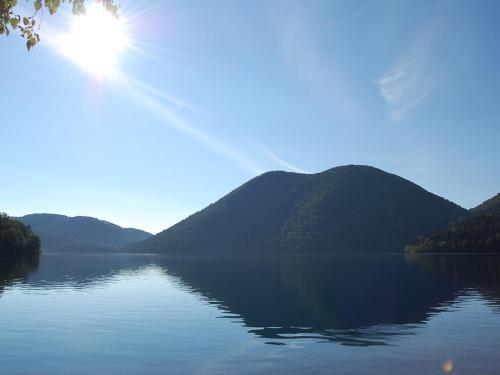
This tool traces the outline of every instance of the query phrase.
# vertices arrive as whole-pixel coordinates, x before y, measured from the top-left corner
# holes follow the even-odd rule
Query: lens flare
[[[442,365],[442,369],[444,373],[451,373],[453,371],[454,367],[454,362],[451,360],[446,360]]]
[[[129,41],[125,29],[123,19],[115,17],[104,9],[101,5],[93,4],[88,7],[85,15],[77,16],[73,17],[70,31],[60,36],[57,42],[57,48],[59,52],[84,70],[96,76],[103,77],[109,77],[117,74],[118,68],[119,57],[129,45]]]

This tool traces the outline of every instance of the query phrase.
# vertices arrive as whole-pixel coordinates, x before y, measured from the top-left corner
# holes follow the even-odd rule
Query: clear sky
[[[402,176],[469,209],[500,191],[500,1],[439,1],[293,1],[215,1],[174,0],[168,1],[121,1],[121,14],[132,42],[119,59],[119,77],[101,77],[84,70],[51,42],[52,36],[67,33],[73,19],[65,7],[55,16],[44,15],[41,44],[28,53],[19,36],[0,37],[1,90],[0,149],[0,210],[12,215],[40,212],[93,216],[123,225],[157,232],[201,209],[254,176],[269,170],[286,170],[313,173],[343,164],[368,164]]]

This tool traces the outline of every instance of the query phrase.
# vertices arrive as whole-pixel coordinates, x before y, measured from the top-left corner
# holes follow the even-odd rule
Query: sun
[[[118,66],[119,60],[124,51],[129,47],[129,42],[122,18],[117,18],[105,10],[101,5],[93,4],[87,8],[85,15],[77,16],[73,16],[70,31],[60,36],[57,45],[59,52],[84,70],[97,77],[112,77],[118,73]]]

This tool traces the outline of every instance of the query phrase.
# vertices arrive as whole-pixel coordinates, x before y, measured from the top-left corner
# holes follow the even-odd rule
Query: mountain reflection
[[[459,254],[453,255],[437,255],[413,254],[406,256],[407,262],[423,271],[431,273],[437,276],[441,282],[446,282],[453,286],[456,290],[463,291],[473,291],[479,293],[497,308],[500,308],[500,254],[470,255]]]
[[[412,333],[415,324],[423,324],[431,316],[452,303],[467,290],[474,289],[497,305],[500,285],[500,259],[496,257],[463,256],[459,258],[448,256],[405,257],[401,256],[363,257],[333,257],[295,256],[280,258],[235,258],[231,259],[185,258],[164,258],[161,263],[166,273],[177,277],[192,289],[213,301],[229,314],[239,316],[252,333],[268,339],[317,338],[321,340],[339,341],[347,345],[376,345],[385,344],[389,336]]]
[[[26,283],[35,288],[91,288],[124,273],[134,283],[134,274],[151,267],[176,279],[192,292],[202,296],[221,310],[224,317],[241,320],[251,333],[268,340],[272,344],[281,344],[280,339],[314,338],[323,341],[336,341],[346,345],[381,345],[390,343],[390,338],[403,334],[414,334],[416,328],[438,312],[448,308],[461,297],[473,294],[484,299],[496,310],[500,307],[500,256],[428,255],[364,257],[329,257],[315,256],[214,258],[202,257],[170,257],[123,255],[97,256],[55,255],[34,259],[0,260],[0,294],[4,287],[17,282]]]
[[[155,265],[154,257],[148,256],[121,254],[99,255],[74,255],[64,254],[62,255],[43,255],[40,262],[40,265],[36,271],[30,274],[26,281],[31,287],[42,288],[56,287],[57,288],[74,288],[83,289],[104,283],[112,279],[119,274],[130,272],[139,272],[143,269]]]

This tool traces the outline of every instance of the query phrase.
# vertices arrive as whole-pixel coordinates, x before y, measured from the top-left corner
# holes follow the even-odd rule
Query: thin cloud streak
[[[264,171],[252,160],[230,146],[223,143],[202,131],[186,120],[181,117],[171,109],[143,89],[148,86],[142,83],[137,85],[138,80],[128,80],[123,77],[117,81],[126,89],[130,97],[142,106],[162,119],[170,126],[208,148],[227,157],[247,170],[254,175],[262,174]],[[170,101],[176,102],[177,100],[170,97]]]
[[[205,111],[188,103],[188,102],[180,98],[178,98],[163,91],[155,88],[143,82],[128,76],[127,80],[130,84],[139,88],[145,92],[153,95],[158,98],[165,100],[176,106],[179,109],[186,109],[198,113],[205,115],[209,114]]]
[[[270,158],[275,162],[287,170],[299,173],[310,173],[305,170],[292,164],[281,158],[273,152],[267,148],[262,145],[259,145],[259,148]]]

